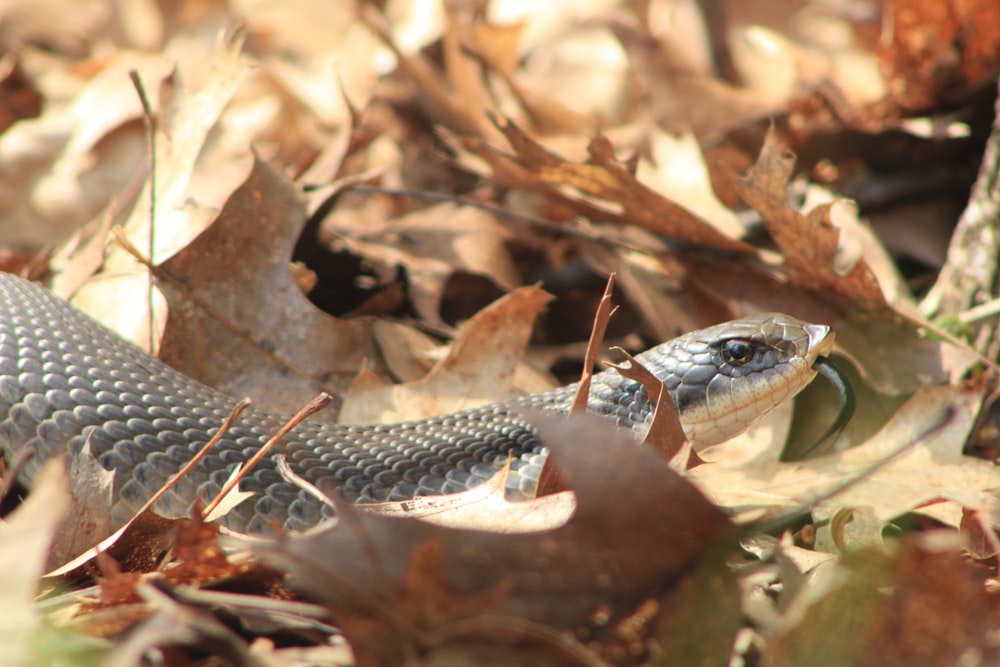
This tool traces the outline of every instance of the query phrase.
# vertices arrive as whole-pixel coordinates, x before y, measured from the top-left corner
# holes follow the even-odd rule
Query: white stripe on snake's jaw
[[[776,407],[802,390],[816,375],[813,365],[818,357],[827,356],[833,349],[835,336],[829,326],[806,323],[786,315],[772,313],[754,316],[687,335],[692,339],[686,341],[686,356],[678,360],[690,364],[692,360],[715,369],[715,374],[706,384],[684,383],[668,388],[673,396],[687,437],[699,449],[726,441],[750,428]],[[756,353],[748,364],[740,366],[729,363],[723,358],[722,345],[733,338],[753,344]]]

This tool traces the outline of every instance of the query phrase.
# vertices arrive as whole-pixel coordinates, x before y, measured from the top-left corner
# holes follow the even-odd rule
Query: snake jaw
[[[833,352],[835,335],[829,326],[808,323],[780,313],[764,313],[694,332],[673,341],[661,355],[673,361],[667,365],[672,373],[666,385],[674,399],[682,425],[689,440],[698,449],[722,443],[749,429],[775,408],[798,393],[816,377],[816,360]],[[736,340],[753,348],[755,352],[741,363],[726,354],[726,342]],[[688,368],[683,372],[676,371],[682,367]]]

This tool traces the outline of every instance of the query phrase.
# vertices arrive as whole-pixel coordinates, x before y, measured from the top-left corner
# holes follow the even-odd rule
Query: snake
[[[9,461],[28,450],[17,477],[28,489],[45,461],[61,455],[77,458],[86,445],[102,467],[113,472],[112,522],[122,526],[218,432],[238,401],[169,367],[40,286],[8,273],[0,273],[0,447]],[[531,423],[530,411],[569,413],[578,385],[571,385],[439,416],[393,424],[347,425],[318,420],[301,422],[251,470],[239,487],[250,495],[221,518],[230,530],[253,533],[307,529],[336,514],[314,491],[338,495],[353,503],[370,503],[460,492],[491,479],[505,463],[511,463],[505,490],[509,499],[532,498],[547,450]],[[673,400],[686,437],[697,449],[721,443],[748,429],[811,382],[834,345],[834,332],[826,325],[808,323],[780,313],[762,313],[687,333],[636,355],[635,360],[659,379]],[[251,406],[224,432],[215,447],[158,500],[153,510],[168,518],[188,516],[197,499],[208,500],[220,492],[233,470],[259,451],[287,417]],[[587,408],[641,439],[651,423],[656,403],[644,385],[613,368],[592,374]],[[275,454],[283,454],[295,477],[281,474]],[[609,475],[614,470],[614,451],[608,450]]]

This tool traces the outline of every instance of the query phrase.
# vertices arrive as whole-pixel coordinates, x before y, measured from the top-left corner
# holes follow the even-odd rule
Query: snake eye
[[[754,346],[745,340],[737,339],[731,339],[725,341],[722,346],[722,356],[726,362],[736,366],[741,366],[745,365],[751,361],[754,355]]]

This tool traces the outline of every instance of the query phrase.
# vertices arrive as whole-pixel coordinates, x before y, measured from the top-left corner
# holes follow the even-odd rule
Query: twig
[[[293,429],[308,417],[329,405],[333,399],[330,395],[324,392],[313,399],[282,426],[247,462],[236,476],[229,480],[215,497],[204,509],[202,515],[209,516],[223,500],[276,445]]]
[[[171,489],[197,465],[222,439],[242,413],[251,405],[251,399],[243,398],[234,407],[219,429],[189,462],[182,467],[179,472],[169,479],[143,506],[137,514],[141,514],[154,506],[157,501]]]

